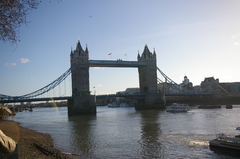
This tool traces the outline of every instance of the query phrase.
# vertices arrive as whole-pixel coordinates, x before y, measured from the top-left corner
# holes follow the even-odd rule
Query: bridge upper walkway
[[[115,61],[117,60],[89,60],[89,66],[92,67],[134,67],[145,66],[147,65],[146,62],[136,61],[123,61],[119,59],[120,60]]]

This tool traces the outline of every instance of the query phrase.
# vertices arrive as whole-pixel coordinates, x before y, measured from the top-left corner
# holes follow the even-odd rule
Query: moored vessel
[[[219,134],[218,134],[216,138],[212,140],[209,141],[209,147],[212,148],[217,148],[221,149],[232,150],[240,152],[240,135],[232,136],[234,137],[226,136],[225,134],[221,133]],[[237,126],[236,130],[240,130],[239,126],[238,128]]]
[[[166,109],[167,112],[185,112],[189,111],[189,107],[190,108],[187,104],[182,104],[174,103],[170,106],[167,106]]]
[[[116,108],[120,106],[115,102],[111,103],[110,103],[106,106],[109,108]]]
[[[226,104],[226,109],[232,109],[234,107],[230,104],[228,104],[227,106]]]
[[[221,108],[221,105],[199,105],[198,108],[201,109],[210,109],[217,108]]]

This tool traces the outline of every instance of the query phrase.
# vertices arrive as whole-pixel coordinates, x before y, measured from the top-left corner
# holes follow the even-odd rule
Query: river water
[[[172,113],[161,110],[151,110],[137,111],[134,107],[122,108],[109,108],[103,106],[97,108],[97,115],[85,115],[73,117],[68,117],[67,112],[67,107],[34,108],[32,112],[20,112],[8,120],[13,120],[21,123],[21,126],[49,134],[54,138],[55,145],[61,150],[65,152],[77,154],[83,158],[94,158],[98,159],[115,158],[137,159],[144,158],[165,158],[169,159],[176,158],[192,159],[194,158],[198,159],[207,158],[212,159],[239,158],[238,154],[227,152],[210,150],[208,144],[209,140],[214,139],[216,134],[222,132],[226,134],[236,135],[238,132],[234,129],[240,125],[240,106],[234,106],[233,109],[227,109],[223,107],[220,109],[202,109],[192,108],[188,113]]]

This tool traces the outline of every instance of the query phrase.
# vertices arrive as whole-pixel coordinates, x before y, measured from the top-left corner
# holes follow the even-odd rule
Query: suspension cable
[[[36,97],[50,91],[51,90],[52,90],[68,77],[71,72],[73,68],[70,68],[58,78],[46,86],[36,91],[20,96],[9,96],[0,94],[0,97],[4,99],[10,99],[14,98],[15,99],[27,99]]]

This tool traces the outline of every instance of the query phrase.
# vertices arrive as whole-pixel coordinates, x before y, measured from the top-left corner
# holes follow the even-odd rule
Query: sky
[[[37,9],[30,12],[27,16],[28,25],[22,25],[19,30],[20,42],[13,46],[10,42],[4,42],[0,41],[0,94],[15,96],[23,95],[37,90],[47,85],[59,77],[70,68],[70,52],[76,48],[76,45],[79,39],[84,50],[88,46],[90,60],[114,60],[119,59],[133,61],[137,61],[138,51],[141,55],[146,44],[151,52],[155,49],[157,56],[157,66],[169,77],[177,83],[182,83],[185,74],[193,85],[199,85],[207,77],[211,77],[218,78],[220,82],[240,82],[239,64],[240,54],[240,0],[234,0],[130,0],[65,0],[55,1],[43,1]],[[99,94],[110,94],[119,91],[123,91],[127,88],[135,87],[139,87],[138,71],[137,68],[104,68],[90,68],[90,90]],[[54,92],[60,95],[71,95],[71,78],[67,78],[59,87],[59,91]],[[158,72],[158,76],[161,80],[161,76]]]

